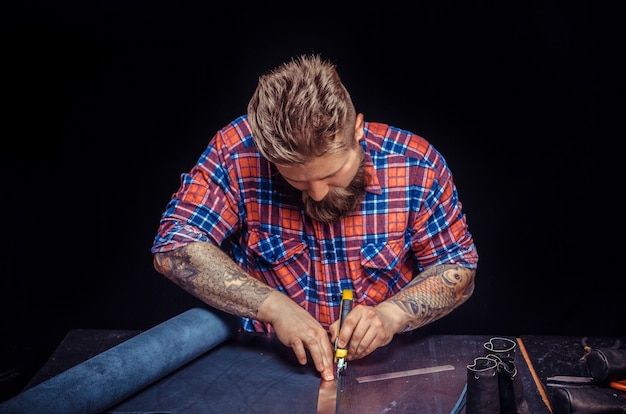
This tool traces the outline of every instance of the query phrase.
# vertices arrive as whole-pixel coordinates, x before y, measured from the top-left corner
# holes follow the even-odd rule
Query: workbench
[[[320,378],[310,360],[304,367],[298,363],[291,349],[281,344],[274,334],[238,332],[203,354],[120,401],[116,401],[103,412],[114,414],[143,413],[316,413]],[[476,357],[484,355],[483,344],[496,335],[440,335],[422,334],[418,331],[397,335],[390,344],[359,360],[350,361],[341,381],[338,408],[340,414],[397,413],[450,413],[462,393],[467,380],[467,366]],[[546,378],[552,375],[587,375],[582,358],[581,338],[544,336],[507,337],[518,342],[515,361],[522,379],[525,399],[535,414],[549,414],[550,387],[546,387]],[[140,335],[141,331],[89,330],[76,329],[70,331],[46,364],[25,388],[33,389],[63,373],[67,369]],[[610,346],[624,338],[592,338],[586,338],[592,347]],[[432,373],[409,374],[421,368],[449,367]],[[382,379],[363,381],[366,377],[377,378]]]

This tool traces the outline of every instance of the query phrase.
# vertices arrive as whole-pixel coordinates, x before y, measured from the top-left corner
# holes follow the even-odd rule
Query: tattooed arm
[[[362,358],[372,352],[377,348],[388,344],[396,333],[410,331],[424,326],[447,315],[467,300],[473,293],[475,271],[458,265],[451,264],[434,266],[425,270],[414,278],[411,282],[395,295],[374,307],[368,306],[356,306],[344,322],[339,341],[340,346],[349,346],[348,359],[354,359]],[[337,336],[337,328],[336,324],[331,327],[332,339]]]
[[[218,247],[210,243],[197,242],[188,245],[180,249],[168,252],[154,254],[154,268],[186,291],[206,303],[233,315],[253,318],[257,318],[259,308],[272,292],[272,288],[249,275],[245,272],[229,257]]]
[[[401,320],[403,321],[401,331],[410,331],[439,319],[448,314],[463,303],[472,295],[474,288],[474,279],[475,271],[461,266],[452,265],[440,265],[429,268],[418,275],[404,288],[385,302],[396,304],[403,312]]]
[[[204,242],[193,242],[178,250],[154,254],[154,268],[189,293],[211,306],[237,316],[247,317],[272,324],[277,336],[282,343],[292,348],[301,365],[307,362],[306,348],[308,349],[317,369],[325,379],[333,379],[333,350],[326,331],[307,311],[294,302],[290,298],[246,273],[226,254],[218,246]]]

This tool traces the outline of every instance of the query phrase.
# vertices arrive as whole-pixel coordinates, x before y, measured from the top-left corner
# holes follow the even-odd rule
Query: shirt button
[[[338,297],[335,295],[334,294],[331,298],[331,299],[333,302],[337,301]]]

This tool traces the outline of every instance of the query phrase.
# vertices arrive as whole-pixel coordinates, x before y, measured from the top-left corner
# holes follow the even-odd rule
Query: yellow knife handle
[[[352,290],[348,289],[344,289],[342,292],[342,298],[341,307],[340,314],[341,312],[340,321],[340,330],[343,325],[344,320],[352,308],[353,298],[353,294]]]
[[[340,309],[340,322],[339,329],[340,331],[346,317],[352,308],[353,300],[353,291],[349,289],[344,289],[342,292],[342,297]],[[335,359],[336,363],[340,358],[347,358],[347,349],[343,348],[339,348],[337,345],[338,339],[337,337],[335,348]]]

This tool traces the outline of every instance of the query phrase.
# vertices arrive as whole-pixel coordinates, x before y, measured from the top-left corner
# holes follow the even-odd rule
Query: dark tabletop
[[[316,413],[320,379],[311,362],[301,367],[290,349],[281,344],[273,334],[239,333],[210,351],[109,409],[107,413],[283,413]],[[391,343],[363,359],[350,362],[340,384],[339,413],[450,413],[464,388],[467,378],[467,367],[475,357],[484,355],[483,344],[494,336],[434,335],[421,335],[417,332],[397,335]],[[508,337],[524,347],[516,349],[515,362],[521,376],[526,400],[535,414],[550,414],[546,401],[551,389],[545,386],[547,377],[555,375],[587,375],[581,338],[550,336],[524,336],[520,338]],[[31,387],[86,359],[135,335],[137,331],[72,330],[67,336],[47,363],[27,387]],[[586,338],[591,347],[618,346],[624,343],[622,338]],[[415,370],[435,367],[439,372],[412,374]],[[363,378],[372,376],[380,379],[367,381]]]
[[[311,363],[301,367],[297,362],[292,351],[281,344],[274,335],[241,333],[181,369],[110,409],[110,413],[164,412],[173,413],[216,413],[230,412],[253,413],[315,413],[321,379]],[[351,361],[342,378],[339,405],[339,413],[450,413],[461,394],[466,382],[466,368],[476,356],[484,355],[483,345],[490,336],[421,336],[417,334],[396,335],[391,344],[358,361]],[[549,413],[521,356],[519,366],[529,403],[537,414]],[[404,376],[368,382],[358,382],[365,376],[405,373]],[[413,375],[405,374],[417,369],[448,366],[453,368],[432,373]]]

